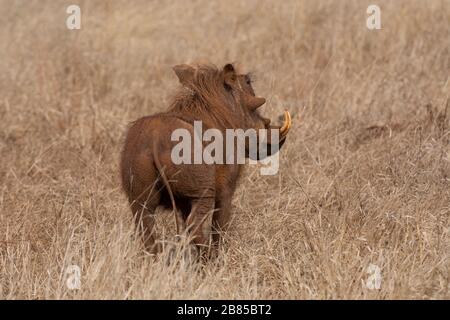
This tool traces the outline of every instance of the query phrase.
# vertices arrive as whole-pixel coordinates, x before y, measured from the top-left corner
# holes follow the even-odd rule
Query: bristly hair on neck
[[[223,72],[219,70],[213,65],[198,65],[193,80],[188,86],[183,86],[175,95],[169,108],[170,112],[186,114],[222,129],[242,127],[243,110],[240,103],[234,95],[227,92],[224,86],[224,79]]]

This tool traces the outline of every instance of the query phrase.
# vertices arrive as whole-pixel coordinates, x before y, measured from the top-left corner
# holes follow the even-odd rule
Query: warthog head
[[[212,127],[222,129],[255,129],[257,133],[261,129],[277,129],[278,137],[277,141],[273,141],[271,130],[267,130],[267,135],[264,140],[265,144],[259,144],[259,135],[257,145],[266,147],[265,155],[269,156],[277,152],[284,143],[288,132],[291,126],[291,118],[289,112],[285,110],[283,126],[271,125],[271,120],[260,115],[258,108],[265,104],[266,99],[262,97],[257,97],[252,86],[252,81],[249,74],[239,74],[232,64],[226,64],[221,71],[211,65],[200,65],[195,67],[184,64],[173,68],[183,86],[188,89],[176,98],[172,106],[172,111],[183,111],[200,116]],[[263,158],[260,152],[251,153],[248,149],[248,141],[246,141],[246,156],[258,160]],[[272,147],[274,143],[278,143],[277,147]]]

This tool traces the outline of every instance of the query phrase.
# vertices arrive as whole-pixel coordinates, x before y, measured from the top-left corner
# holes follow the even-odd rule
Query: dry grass
[[[449,298],[450,256],[449,218],[450,214],[450,106],[446,109],[450,88],[450,4],[447,0],[413,1],[376,1],[382,9],[382,30],[370,31],[365,27],[366,8],[373,1],[177,1],[78,1],[82,10],[82,30],[70,31],[65,28],[66,8],[72,1],[0,1],[0,119],[0,299],[54,299],[219,298],[328,299]],[[280,172],[275,177],[260,176],[258,166],[247,167],[234,198],[234,221],[219,259],[197,270],[181,265],[166,266],[142,254],[140,242],[134,236],[131,215],[119,185],[118,160],[126,125],[136,118],[165,109],[177,83],[170,66],[203,58],[219,65],[233,60],[257,74],[256,91],[269,99],[264,112],[274,118],[286,107],[295,113],[293,130],[281,154]],[[81,290],[68,291],[65,282],[65,270],[72,263],[82,267]],[[364,285],[370,263],[382,268],[381,290],[368,290]],[[173,218],[161,213],[158,234],[171,239]]]

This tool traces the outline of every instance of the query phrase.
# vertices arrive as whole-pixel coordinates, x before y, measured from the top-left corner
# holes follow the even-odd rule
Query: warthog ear
[[[173,67],[174,72],[175,72],[181,84],[187,87],[189,87],[192,83],[194,78],[195,72],[195,68],[186,64],[180,64],[182,65],[177,65]]]
[[[233,65],[229,63],[230,64],[226,64],[223,69],[224,79],[225,84],[231,87],[235,82],[237,77],[235,69]]]

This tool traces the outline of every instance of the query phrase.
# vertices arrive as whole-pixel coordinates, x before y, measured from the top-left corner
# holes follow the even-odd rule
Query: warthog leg
[[[222,196],[217,200],[215,206],[216,210],[213,215],[213,219],[212,223],[213,229],[213,242],[216,247],[218,247],[220,243],[220,233],[226,230],[228,226],[230,218],[231,212],[231,204],[232,194],[227,194],[229,195]]]
[[[155,238],[154,229],[155,223],[154,212],[156,208],[156,205],[146,206],[141,205],[137,202],[133,202],[131,206],[134,214],[134,219],[138,233],[142,237],[146,251],[152,254],[157,254],[160,250],[159,246],[155,242]]]
[[[210,239],[211,229],[211,224],[215,201],[214,197],[207,197],[207,196],[192,200],[192,209],[187,219],[187,224],[190,234],[193,238],[193,242],[198,246],[201,252],[208,247]]]

